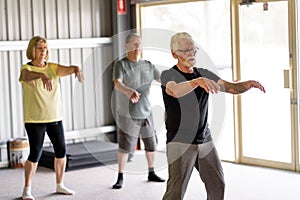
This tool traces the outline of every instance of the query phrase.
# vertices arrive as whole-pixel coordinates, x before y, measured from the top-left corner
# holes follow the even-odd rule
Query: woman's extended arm
[[[57,75],[61,77],[73,74],[74,72],[76,79],[77,77],[80,82],[83,82],[84,78],[83,74],[79,67],[77,66],[73,66],[75,65],[68,66],[58,65],[57,70]]]

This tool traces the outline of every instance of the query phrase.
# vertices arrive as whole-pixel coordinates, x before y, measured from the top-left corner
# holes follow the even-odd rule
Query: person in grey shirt
[[[151,108],[151,104],[149,99],[150,87],[153,80],[160,81],[160,73],[151,62],[141,59],[141,37],[134,33],[130,33],[125,40],[125,46],[127,54],[126,57],[116,62],[113,68],[113,76],[114,88],[116,89],[117,97],[116,122],[119,130],[118,137],[119,150],[118,153],[118,166],[119,170],[117,182],[113,185],[113,189],[120,189],[123,185],[123,175],[126,163],[127,162],[129,153],[133,154],[139,138],[141,137],[144,143],[149,172],[148,175],[148,180],[156,182],[164,182],[165,180],[156,175],[154,171],[154,160],[157,143],[157,139],[153,123]]]

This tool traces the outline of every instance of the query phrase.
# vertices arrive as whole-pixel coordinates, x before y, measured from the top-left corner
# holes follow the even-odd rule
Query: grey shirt
[[[150,87],[153,80],[160,80],[160,73],[152,63],[146,60],[140,60],[136,62],[131,61],[126,58],[123,58],[115,63],[113,70],[113,80],[118,79],[122,80],[122,81],[126,86],[135,90],[141,94],[138,102],[134,104],[130,102],[127,96],[123,93],[117,92],[117,111],[119,115],[135,119],[144,119],[148,117],[151,113],[151,104],[149,99]]]

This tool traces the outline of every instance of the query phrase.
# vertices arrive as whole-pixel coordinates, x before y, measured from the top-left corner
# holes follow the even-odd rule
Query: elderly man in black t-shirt
[[[169,178],[167,184],[167,188],[163,198],[165,200],[172,200],[183,199],[194,165],[198,166],[200,176],[206,187],[207,195],[207,200],[220,200],[224,199],[224,194],[225,186],[222,166],[213,142],[207,120],[208,118],[208,103],[209,93],[215,93],[221,91],[233,94],[239,94],[245,92],[251,88],[257,88],[264,92],[264,88],[259,82],[251,80],[243,82],[233,83],[223,80],[211,71],[201,68],[197,68],[194,66],[196,62],[195,55],[197,52],[197,48],[191,36],[184,32],[175,34],[171,40],[171,49],[173,57],[178,60],[177,64],[170,69],[162,72],[161,79],[163,96],[166,112],[167,146],[167,153]]]

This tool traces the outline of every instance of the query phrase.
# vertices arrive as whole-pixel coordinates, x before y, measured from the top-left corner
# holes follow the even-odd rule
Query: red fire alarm
[[[117,7],[118,13],[119,15],[126,14],[126,0],[117,0]]]

